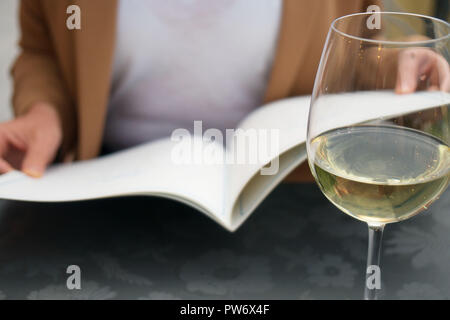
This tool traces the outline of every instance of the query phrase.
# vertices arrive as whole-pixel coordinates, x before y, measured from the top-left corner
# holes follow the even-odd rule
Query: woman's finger
[[[419,75],[419,70],[421,62],[417,52],[413,51],[406,51],[399,54],[398,69],[397,80],[395,89],[397,93],[405,94],[414,92],[417,88]]]
[[[7,131],[9,132],[5,132],[5,135],[8,142],[17,149],[23,151],[25,151],[27,147],[26,143],[18,136],[13,132]]]
[[[22,171],[28,175],[35,178],[40,177],[43,175],[48,165],[54,157],[57,149],[54,144],[49,142],[44,139],[40,139],[32,142],[27,148],[24,159],[22,165]]]
[[[450,92],[450,66],[449,64],[444,57],[438,55],[437,59],[436,68],[438,76],[438,81],[437,85],[438,85],[440,90],[446,92]]]
[[[3,158],[6,153],[7,153],[8,147],[8,143],[5,131],[1,127],[0,130],[0,174],[2,174],[10,171],[13,170],[12,166]]]
[[[0,174],[3,174],[8,172],[14,170],[12,166],[5,160],[1,158],[0,159]]]

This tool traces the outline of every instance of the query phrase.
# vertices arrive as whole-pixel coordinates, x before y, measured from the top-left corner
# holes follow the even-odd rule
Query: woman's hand
[[[421,90],[425,89],[430,90],[438,90],[446,92],[450,92],[450,68],[449,64],[444,57],[430,49],[424,48],[410,48],[402,50],[399,54],[396,88],[396,93],[411,93],[417,90]]]
[[[21,170],[28,175],[34,177],[40,177],[44,172],[48,164],[52,162],[62,141],[62,133],[61,124],[58,115],[53,107],[45,103],[36,103],[26,114],[8,122],[0,124],[0,173],[5,173],[14,169]]]

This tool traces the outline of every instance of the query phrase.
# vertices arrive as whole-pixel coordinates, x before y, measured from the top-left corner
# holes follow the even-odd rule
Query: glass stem
[[[385,225],[370,225],[369,223],[368,251],[365,286],[364,297],[365,300],[377,300],[377,295],[381,288],[381,276],[380,261],[382,241],[383,233]]]

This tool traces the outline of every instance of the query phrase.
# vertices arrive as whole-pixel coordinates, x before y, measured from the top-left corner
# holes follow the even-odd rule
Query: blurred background
[[[11,83],[9,75],[10,66],[17,51],[16,45],[19,33],[18,26],[17,11],[20,0],[0,0],[0,39],[2,40],[0,48],[0,122],[10,119],[12,115],[10,106],[11,88]],[[399,11],[416,13],[434,16],[444,20],[449,21],[449,0],[384,0],[385,11]]]

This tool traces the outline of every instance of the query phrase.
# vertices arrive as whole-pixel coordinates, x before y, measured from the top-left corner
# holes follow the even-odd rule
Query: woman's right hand
[[[14,169],[22,171],[29,176],[37,178],[42,176],[46,168],[54,159],[62,140],[62,132],[61,123],[57,113],[53,107],[45,103],[35,103],[26,114],[10,121],[0,124],[0,173],[5,173]]]

